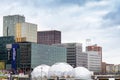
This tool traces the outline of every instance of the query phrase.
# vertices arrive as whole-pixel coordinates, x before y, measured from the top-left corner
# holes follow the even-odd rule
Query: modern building
[[[9,16],[4,16],[3,19],[3,36],[15,36],[15,32],[16,26],[15,28],[16,23],[20,23],[25,22],[25,17],[20,15],[7,15]]]
[[[73,66],[73,67],[84,66],[84,67],[87,67],[87,54],[85,54],[82,52],[82,44],[81,43],[62,43],[62,44],[53,44],[57,46],[65,47],[67,49],[67,63],[70,64],[71,66]],[[85,63],[82,63],[85,62]],[[82,60],[82,59],[84,59]],[[85,60],[85,61],[84,61]]]
[[[110,64],[103,62],[102,63],[102,73],[105,74],[120,74],[120,64],[114,65],[116,64]]]
[[[33,42],[37,43],[37,25],[35,24],[25,22],[23,23],[17,23],[16,25],[15,34],[16,42]]]
[[[12,36],[8,36],[6,37],[5,35],[4,37],[0,37],[0,61],[5,62],[6,66],[5,64],[6,69],[11,69],[11,66],[10,53],[8,53],[12,51],[11,50],[6,48],[7,43],[8,44],[12,44],[15,43],[14,37]]]
[[[107,74],[111,74],[115,73],[115,68],[114,64],[106,64],[106,72]]]
[[[95,51],[87,51],[88,57],[88,68],[91,72],[92,71],[96,73],[100,73],[101,71],[101,66],[102,66],[101,62],[101,58],[100,54],[99,54]]]
[[[19,43],[20,49],[20,67],[18,68],[25,69],[34,68],[39,65],[42,64],[52,65],[57,62],[66,62],[66,48],[53,46],[40,44],[34,43],[24,42],[26,43],[22,42],[24,43]]]
[[[90,45],[86,47],[86,51],[95,51],[99,53],[97,54],[100,54],[102,56],[102,47],[98,46],[97,45],[97,44],[93,45]],[[101,58],[102,58],[102,57],[101,57]]]
[[[88,54],[86,52],[82,52],[82,53],[76,55],[77,59],[76,57],[77,61],[77,66],[81,66],[87,68],[88,68]]]
[[[89,62],[92,62],[88,60],[89,62],[88,62],[88,67],[91,70],[95,71],[95,72],[101,72],[102,69],[102,47],[98,46],[96,43],[95,45],[89,45],[89,46],[86,46],[86,51],[88,53],[88,58],[93,61],[92,61],[97,62],[97,61],[101,61],[96,64],[99,64],[99,66],[98,65],[96,65],[97,66],[96,71],[95,68],[92,69],[92,65],[91,66],[89,64],[91,64],[91,63],[89,63]],[[93,63],[93,66],[95,66],[95,63]],[[101,68],[100,70],[99,68]],[[97,60],[95,61],[95,60]],[[90,53],[90,54],[89,54]],[[96,57],[95,56],[96,56]],[[100,59],[99,59],[100,58]],[[100,67],[99,66],[100,66]],[[90,68],[91,67],[91,68]],[[97,68],[98,68],[98,69]]]
[[[48,45],[61,43],[61,32],[56,30],[52,30],[48,31],[38,31],[37,34],[37,43],[40,44],[47,44]]]

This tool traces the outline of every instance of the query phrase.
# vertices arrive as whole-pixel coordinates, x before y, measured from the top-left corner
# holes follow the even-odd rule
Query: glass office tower
[[[20,23],[25,22],[25,17],[20,15],[7,15],[9,16],[4,16],[3,19],[3,36],[15,36],[15,30],[16,26],[15,28],[16,23]]]
[[[16,26],[16,32],[15,39],[16,37],[16,42],[33,42],[37,43],[37,25],[32,23],[25,22],[23,23],[17,23]]]
[[[20,68],[25,69],[33,68],[41,64],[53,65],[54,63],[59,62],[66,62],[67,58],[66,60],[67,56],[66,58],[66,48],[53,46],[40,44],[27,42],[21,42],[23,43],[19,43],[20,49]]]

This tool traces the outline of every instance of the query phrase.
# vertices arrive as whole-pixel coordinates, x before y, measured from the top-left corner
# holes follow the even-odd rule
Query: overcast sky
[[[97,44],[103,48],[103,61],[107,62],[108,63],[120,64],[120,18],[120,0],[0,0],[0,36],[4,35],[3,34],[3,16],[10,15],[16,15],[14,14],[24,15],[26,19],[26,22],[34,23],[38,25],[38,29],[39,31],[46,30],[58,30],[62,32],[62,42],[65,43],[73,43],[71,42],[83,43],[83,48],[86,44],[86,39],[91,39],[91,44]]]

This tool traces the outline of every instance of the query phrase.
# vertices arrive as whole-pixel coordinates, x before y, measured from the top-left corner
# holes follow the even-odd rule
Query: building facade
[[[76,57],[77,61],[77,66],[81,66],[87,68],[88,68],[88,54],[86,52],[82,52],[82,53],[76,55],[77,59]]]
[[[16,33],[15,34],[17,35],[15,35],[16,41],[17,42],[33,42],[37,43],[37,25],[35,24],[25,22],[23,23],[17,23],[16,26],[16,31],[15,29]]]
[[[63,44],[53,44],[57,46],[62,46],[62,47],[65,47],[67,49],[67,63],[69,63],[71,66],[73,66],[73,67],[84,66],[84,67],[87,67],[87,54],[85,54],[82,52],[82,44],[81,43],[63,43]],[[85,62],[84,64],[83,62]],[[86,60],[84,61],[84,60]]]
[[[88,57],[88,68],[91,72],[92,71],[96,73],[100,73],[101,71],[101,66],[102,66],[101,62],[101,58],[100,54],[99,54],[95,51],[87,51]]]
[[[16,27],[15,29],[16,22],[17,23],[25,22],[25,17],[20,15],[7,15],[9,16],[4,16],[3,19],[3,36],[15,36],[15,31]]]
[[[99,53],[97,54],[100,54],[102,56],[102,47],[98,46],[97,45],[97,44],[93,45],[90,45],[86,47],[86,51],[95,51]],[[101,57],[101,58],[102,58],[102,57]]]
[[[102,74],[106,74],[106,62],[102,62]]]
[[[41,31],[37,32],[37,43],[40,44],[45,44],[49,45],[54,44],[61,43],[61,32],[56,30],[52,30],[50,31]]]
[[[98,69],[95,70],[93,69],[94,71],[96,71],[96,72],[102,72],[102,47],[98,46],[97,44],[94,44],[94,45],[89,45],[89,46],[86,46],[86,51],[88,53],[88,58],[91,58],[92,59],[91,57],[93,56],[94,57],[93,60],[95,60],[95,59],[99,61],[100,59],[99,66],[98,66]],[[91,65],[91,68],[88,69],[92,70],[92,65]],[[88,66],[90,63],[88,63]],[[96,58],[94,56],[96,56]],[[97,57],[98,59],[96,59]],[[100,70],[99,68],[101,68]],[[95,64],[92,64],[95,65]],[[99,59],[99,58],[101,58]],[[88,60],[88,61],[90,61]],[[89,54],[90,53],[90,54]],[[90,66],[89,66],[90,67]],[[100,66],[100,67],[99,67]]]
[[[111,74],[115,73],[115,68],[114,64],[106,64],[106,72],[107,74]]]
[[[58,47],[54,46],[46,45],[34,43],[24,42],[26,43],[19,43],[20,47],[20,67],[18,68],[25,69],[34,68],[39,65],[42,64],[52,65],[57,62],[66,62],[66,49],[62,47]]]
[[[11,50],[6,48],[6,47],[7,44],[11,44],[15,43],[14,37],[12,36],[8,36],[6,37],[5,35],[4,37],[0,37],[0,61],[5,62],[6,66],[5,64],[6,69],[11,69],[11,61],[10,56]]]

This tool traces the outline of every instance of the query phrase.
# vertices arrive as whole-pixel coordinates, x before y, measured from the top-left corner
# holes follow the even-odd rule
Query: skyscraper
[[[16,31],[15,29],[16,33],[15,34],[16,42],[33,42],[37,43],[37,25],[35,24],[25,22],[23,23],[17,23],[16,26]]]
[[[16,23],[26,22],[25,21],[25,17],[20,15],[7,15],[9,16],[4,16],[3,19],[3,36],[15,36],[15,30],[16,26],[15,28]]]
[[[90,45],[86,47],[86,51],[88,54],[88,69],[96,72],[101,72],[102,68],[102,47],[98,46],[97,45],[97,44],[93,45]]]
[[[52,30],[50,31],[41,31],[37,32],[37,43],[41,44],[45,44],[49,45],[54,44],[61,43],[61,32],[56,30]]]
[[[95,51],[98,52],[102,57],[102,47],[98,46],[97,45],[96,43],[95,45],[91,45],[86,47],[86,51]]]
[[[101,60],[101,56],[95,51],[87,51],[88,57],[88,69],[91,71],[95,71],[93,72],[97,73],[101,72],[101,65],[102,67]]]

